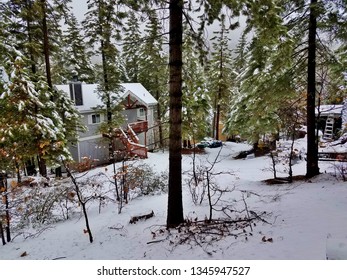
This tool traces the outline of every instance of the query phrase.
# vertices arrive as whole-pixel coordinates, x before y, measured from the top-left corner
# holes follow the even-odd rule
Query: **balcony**
[[[129,125],[133,130],[135,133],[139,133],[146,132],[148,129],[148,121],[137,121],[139,122],[130,123]]]

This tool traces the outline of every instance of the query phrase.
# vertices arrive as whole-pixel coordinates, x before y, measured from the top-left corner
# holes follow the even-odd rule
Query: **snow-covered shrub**
[[[207,162],[201,161],[201,159],[199,163],[196,162],[196,158],[197,157],[193,156],[192,163],[192,169],[187,172],[186,182],[190,191],[192,198],[193,203],[196,205],[206,203],[208,203],[209,207],[209,215],[205,217],[210,222],[213,218],[213,213],[219,212],[228,215],[227,212],[233,212],[232,207],[233,202],[225,204],[224,201],[224,196],[228,193],[233,192],[235,188],[227,184],[220,184],[221,181],[230,182],[229,176],[234,175],[229,171],[215,171],[214,168],[217,162],[219,162],[219,157],[221,149],[212,163],[207,160]],[[226,179],[222,179],[223,176]]]
[[[125,177],[125,187],[128,191],[130,198],[134,198],[138,196],[153,194],[162,192],[166,192],[168,187],[168,176],[167,172],[163,172],[159,174],[155,173],[153,169],[150,165],[146,164],[142,164],[140,165],[132,166],[128,166]]]
[[[273,173],[274,179],[279,179],[278,174],[281,173],[288,174],[287,180],[292,181],[292,166],[303,160],[302,153],[299,149],[294,146],[295,142],[293,141],[286,141],[278,142],[276,146],[276,150],[269,152],[269,156],[271,160],[271,165],[269,169]]]
[[[347,181],[347,162],[339,161],[335,163],[334,162],[335,175],[337,178],[341,178],[343,181]]]
[[[199,165],[195,165],[195,166],[191,172],[188,172],[188,176],[185,180],[188,186],[192,199],[192,200],[195,205],[202,204],[202,203],[205,198],[207,187],[205,176],[206,168],[201,164]]]
[[[22,189],[16,192],[11,200],[11,209],[13,224],[16,229],[21,229],[27,226],[33,227],[34,228],[53,223],[61,220],[68,219],[70,214],[75,210],[76,204],[73,189],[67,184],[58,184],[53,187],[45,187],[40,184],[30,187],[18,187]]]

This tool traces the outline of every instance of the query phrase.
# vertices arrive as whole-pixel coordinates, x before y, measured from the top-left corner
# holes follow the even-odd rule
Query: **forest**
[[[303,131],[307,140],[306,152],[302,156],[305,161],[304,179],[310,179],[320,174],[319,157],[320,142],[316,110],[322,105],[342,105],[341,126],[330,140],[342,144],[346,143],[347,119],[347,2],[343,0],[264,0],[260,1],[238,0],[169,0],[87,0],[87,11],[82,20],[77,19],[70,0],[1,0],[0,6],[0,189],[2,200],[0,207],[0,231],[3,246],[14,238],[12,232],[22,232],[23,228],[39,228],[70,217],[77,208],[82,214],[90,243],[94,240],[88,218],[88,205],[91,200],[101,205],[108,200],[118,205],[119,214],[128,202],[130,190],[134,185],[142,195],[167,190],[167,213],[165,225],[167,229],[185,227],[194,222],[186,219],[183,211],[184,171],[182,167],[182,156],[188,142],[194,145],[208,137],[218,140],[247,143],[247,149],[260,155],[270,155],[275,179],[279,179],[275,172],[280,160],[288,165],[286,183],[293,182],[293,165],[298,156],[294,143]],[[116,129],[124,120],[117,99],[121,83],[141,83],[158,102],[155,115],[159,130],[156,141],[159,150],[168,151],[168,173],[158,173],[145,164],[137,166],[130,163],[134,160],[125,154],[120,162],[115,162],[118,151],[113,149],[110,155],[111,173],[101,175],[103,184],[110,184],[109,195],[99,192],[100,181],[94,181],[96,176],[86,177],[74,168],[69,146],[78,141],[79,133],[87,129],[81,122],[81,117],[70,97],[57,90],[56,85],[67,84],[74,78],[83,83],[99,85],[98,92],[103,105],[100,109],[106,117],[99,131],[109,139],[111,148]],[[215,231],[222,235],[223,225],[237,223],[226,219],[221,223],[214,219],[215,208],[226,190],[216,187],[210,178],[227,175],[223,172],[213,174],[213,168],[218,162],[218,155],[204,168],[200,168],[195,160],[195,152],[200,150],[192,148],[194,156],[190,185],[204,184],[203,194],[191,193],[195,203],[206,199],[210,210],[209,215],[200,223],[213,225]],[[247,203],[243,200],[246,215],[241,222],[248,223],[254,220],[264,221],[260,214],[250,215]],[[290,140],[288,156],[280,157],[282,150],[275,144],[281,139]],[[341,166],[339,172],[346,181],[346,168]],[[152,218],[150,212],[135,218],[142,219]],[[59,206],[61,210],[58,220],[54,213]],[[86,190],[82,187],[86,184],[92,187]],[[340,159],[345,160],[346,149]],[[231,210],[227,206],[222,212]]]

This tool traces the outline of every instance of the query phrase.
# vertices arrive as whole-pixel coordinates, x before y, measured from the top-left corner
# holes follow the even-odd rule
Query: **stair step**
[[[328,117],[325,124],[325,128],[323,136],[323,139],[330,140],[333,138],[333,131],[335,120],[333,116],[328,116]]]

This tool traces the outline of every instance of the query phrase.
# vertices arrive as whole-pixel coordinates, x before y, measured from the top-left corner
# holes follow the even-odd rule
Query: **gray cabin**
[[[156,113],[157,100],[139,83],[121,83],[121,92],[117,93],[119,101],[124,107],[123,113],[126,121],[121,127],[117,128],[118,134],[117,149],[126,150],[133,155],[145,158],[147,157],[147,151],[154,150],[155,135]],[[56,85],[56,88],[66,93],[75,103],[75,105],[82,117],[82,122],[87,128],[86,132],[80,132],[78,141],[70,146],[70,151],[75,162],[79,163],[86,159],[95,160],[97,164],[109,163],[110,154],[109,139],[105,138],[99,131],[100,124],[106,120],[106,117],[95,108],[98,106],[103,106],[98,94],[98,84],[86,84],[79,82],[72,82],[65,85]]]
[[[330,105],[321,105],[317,107],[315,112],[317,120],[317,128],[323,132],[323,139],[328,140],[332,140],[338,137],[338,136],[343,128],[342,118],[346,111],[343,104],[332,104]],[[347,104],[347,102],[344,103]]]

